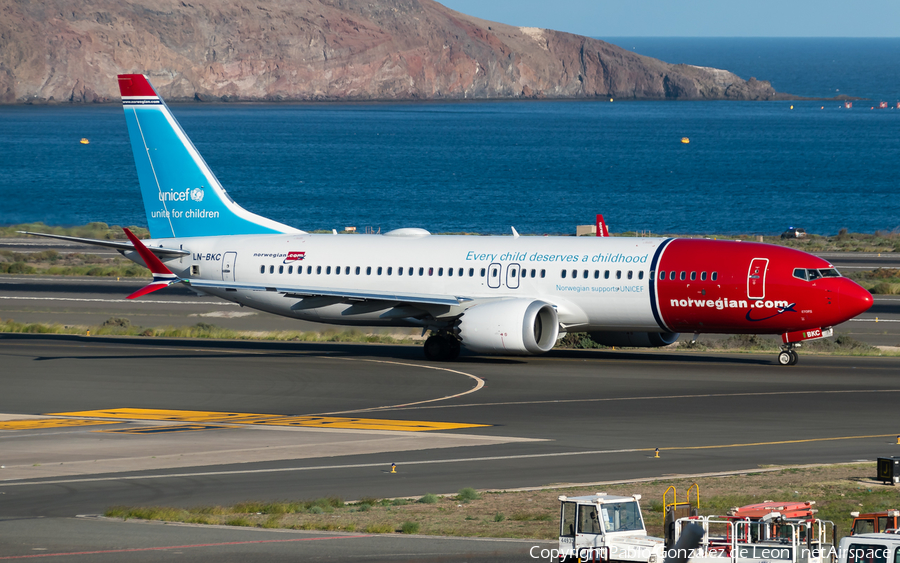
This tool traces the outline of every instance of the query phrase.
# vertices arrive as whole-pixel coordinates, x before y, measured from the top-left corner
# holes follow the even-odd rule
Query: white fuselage
[[[201,237],[148,240],[146,245],[189,250],[192,255],[163,261],[175,273],[182,278],[232,281],[270,286],[289,285],[313,289],[348,289],[358,291],[392,291],[402,295],[441,295],[463,299],[463,306],[405,305],[330,297],[303,297],[268,291],[203,288],[204,292],[262,311],[305,320],[347,325],[423,326],[412,313],[426,311],[435,319],[457,317],[470,300],[480,302],[518,297],[544,300],[556,308],[561,326],[567,330],[662,331],[652,313],[650,300],[651,266],[656,251],[665,239],[647,238],[548,237],[395,235],[333,235],[297,234]],[[134,252],[125,255],[140,262]]]

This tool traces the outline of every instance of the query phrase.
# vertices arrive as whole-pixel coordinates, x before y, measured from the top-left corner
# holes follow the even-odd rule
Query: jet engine
[[[660,347],[670,345],[677,341],[680,335],[679,333],[666,332],[662,333],[646,332],[591,332],[589,335],[593,341],[600,345],[609,346],[634,347]]]
[[[477,353],[527,355],[544,353],[552,349],[557,340],[559,332],[557,311],[547,302],[525,299],[511,299],[490,302],[473,306],[463,313],[459,327],[459,335],[464,346]]]

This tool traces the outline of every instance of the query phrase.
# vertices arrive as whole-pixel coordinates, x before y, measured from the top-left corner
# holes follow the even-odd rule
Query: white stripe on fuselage
[[[651,311],[649,286],[652,256],[664,239],[576,237],[508,237],[442,236],[398,237],[382,235],[344,235],[282,234],[149,240],[147,244],[190,250],[192,255],[164,261],[176,274],[183,277],[222,280],[222,261],[226,252],[235,252],[234,281],[272,286],[301,285],[350,289],[358,291],[394,291],[398,293],[444,295],[480,301],[516,297],[543,300],[557,307],[561,324],[572,329],[660,331]],[[203,290],[250,307],[281,315],[338,324],[414,326],[400,318],[382,318],[383,310],[365,312],[366,307],[347,302],[330,304],[319,297],[321,306],[297,310],[300,299],[272,292]],[[303,260],[284,262],[291,253],[304,252]],[[522,276],[509,277],[517,265],[522,271]],[[191,275],[191,265],[200,267],[200,276]],[[500,271],[491,280],[492,265]]]

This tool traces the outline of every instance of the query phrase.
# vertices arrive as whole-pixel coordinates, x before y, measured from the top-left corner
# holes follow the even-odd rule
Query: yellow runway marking
[[[69,419],[24,419],[22,420],[10,420],[0,422],[0,430],[22,430],[51,428],[72,427],[111,424],[118,424],[118,421],[103,421],[91,420]]]
[[[147,434],[170,433],[192,431],[214,430],[225,429],[234,429],[237,427],[231,426],[205,425],[203,424],[186,424],[182,425],[156,426],[118,429],[108,429],[94,430],[94,432],[132,434]]]
[[[291,416],[268,414],[152,409],[121,408],[117,409],[56,413],[51,416],[62,416],[104,418],[113,418],[123,420],[148,420],[202,423],[223,423],[299,427],[377,430],[418,431],[451,430],[455,429],[483,427],[491,425],[417,421],[375,419],[351,417],[307,416]]]
[[[896,433],[891,434],[848,436],[801,439],[764,442],[715,445],[699,446],[688,446],[660,447],[659,451],[670,450],[689,450],[710,449],[747,447],[773,445],[779,445],[816,442],[845,440],[866,439],[876,438],[895,437]],[[640,451],[654,451],[654,448],[645,448]]]

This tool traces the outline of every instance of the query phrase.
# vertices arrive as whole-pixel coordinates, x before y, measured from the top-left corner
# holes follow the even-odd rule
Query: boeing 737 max
[[[305,320],[345,325],[419,327],[432,333],[424,345],[427,358],[436,360],[456,358],[462,346],[479,354],[537,354],[549,351],[563,332],[587,332],[600,344],[645,347],[662,346],[675,342],[679,332],[781,334],[783,346],[777,362],[786,365],[797,363],[795,348],[803,340],[831,336],[833,326],[866,311],[872,304],[872,296],[821,258],[793,249],[758,243],[669,238],[521,237],[513,229],[512,236],[433,236],[423,229],[404,228],[377,235],[313,235],[246,211],[230,198],[144,75],[119,75],[118,80],[151,238],[141,242],[129,232],[130,242],[78,240],[112,247],[154,271],[154,283],[129,297],[136,297],[175,283],[184,283],[198,291],[262,311]]]

